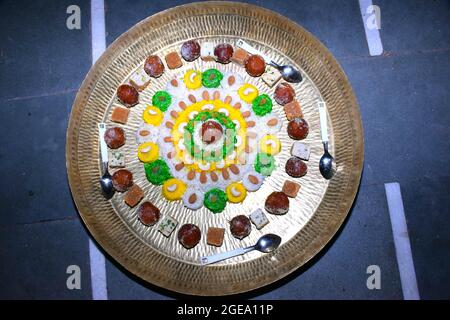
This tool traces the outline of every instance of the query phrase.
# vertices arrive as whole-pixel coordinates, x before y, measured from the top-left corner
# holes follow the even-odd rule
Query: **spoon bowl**
[[[115,190],[112,181],[112,177],[109,172],[108,169],[108,164],[104,162],[104,173],[100,180],[100,184],[101,188],[103,194],[106,199],[110,199],[114,196]]]
[[[319,168],[320,172],[324,178],[329,180],[333,177],[335,169],[334,168],[334,159],[330,154],[327,149],[326,149],[324,153],[319,162]]]
[[[284,65],[284,66],[278,64],[273,61],[272,60],[269,64],[276,68],[281,74],[283,79],[288,82],[294,83],[298,83],[302,81],[302,77],[300,72],[292,66],[288,66]]]
[[[278,235],[272,234],[267,234],[259,238],[259,239],[255,245],[255,250],[257,250],[264,253],[268,253],[273,251],[278,248],[280,244],[282,239]]]
[[[263,253],[268,253],[272,252],[278,248],[281,243],[282,238],[277,235],[273,234],[266,234],[259,238],[255,245],[249,247],[243,248],[239,248],[234,250],[200,258],[200,262],[202,265],[206,265],[218,262],[226,259],[244,254],[251,251],[255,250],[259,251]]]

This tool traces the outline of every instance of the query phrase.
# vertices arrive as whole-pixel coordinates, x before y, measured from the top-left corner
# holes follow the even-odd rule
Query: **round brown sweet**
[[[241,240],[250,234],[251,230],[251,223],[248,217],[244,215],[239,215],[235,217],[230,221],[230,230],[233,236],[236,238]]]
[[[257,77],[261,76],[265,71],[266,67],[266,64],[264,60],[261,56],[257,55],[251,55],[244,61],[245,68],[247,72],[250,76]]]
[[[131,172],[125,169],[120,169],[115,172],[112,176],[112,182],[115,189],[119,192],[124,192],[133,185],[133,176]]]
[[[281,82],[283,83],[278,84],[275,90],[274,97],[276,102],[281,105],[284,105],[288,103],[292,102],[295,97],[295,91],[292,87],[292,86],[285,82]]]
[[[189,40],[189,41],[184,42],[181,48],[181,54],[184,59],[189,62],[196,60],[200,55],[201,48],[199,43],[197,41],[193,40]]]
[[[118,87],[117,92],[117,96],[120,102],[126,106],[129,107],[133,106],[137,104],[139,99],[139,94],[138,92],[133,86],[125,84],[123,84]]]
[[[307,122],[302,118],[295,118],[288,122],[287,130],[289,137],[295,140],[301,140],[306,138],[309,132],[309,126]]]
[[[214,143],[214,142],[219,140],[221,137],[223,133],[223,128],[218,122],[210,120],[203,123],[201,128],[202,140],[204,143],[209,144]]]
[[[151,226],[153,225],[159,220],[160,216],[160,210],[154,205],[150,202],[146,201],[141,204],[137,211],[138,216],[140,220],[143,224],[147,226]]]
[[[272,214],[278,215],[282,215],[287,213],[289,210],[289,199],[285,193],[281,192],[272,192],[267,198],[265,202],[265,207],[266,211]]]
[[[119,127],[114,127],[106,130],[104,135],[104,139],[108,147],[112,149],[116,149],[124,145],[125,143],[125,133],[123,129]]]
[[[223,43],[225,44],[220,44],[215,47],[214,52],[215,57],[216,55],[216,60],[221,63],[226,64],[230,62],[234,52],[233,47],[229,44],[227,44]]]
[[[291,176],[295,178],[298,178],[304,176],[307,172],[307,167],[306,163],[299,158],[294,156],[293,156],[287,160],[285,167],[286,173]]]
[[[149,76],[157,78],[158,77],[162,75],[164,71],[164,65],[161,59],[156,55],[150,55],[145,61],[144,66],[144,70]]]
[[[199,228],[195,225],[193,224],[186,224],[182,226],[181,227],[178,232],[178,239],[181,244],[187,249],[190,249],[196,246],[199,242],[201,238],[201,232]]]

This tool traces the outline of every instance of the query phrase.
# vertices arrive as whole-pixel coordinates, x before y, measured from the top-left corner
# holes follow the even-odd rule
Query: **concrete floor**
[[[361,110],[365,136],[365,165],[360,189],[353,208],[337,237],[311,262],[280,282],[239,297],[261,299],[399,299],[403,298],[384,186],[387,182],[398,182],[401,188],[419,291],[422,299],[450,299],[450,168],[447,164],[450,159],[450,113],[447,108],[450,94],[450,2],[441,0],[431,1],[373,1],[381,10],[381,38],[384,49],[384,55],[373,57],[369,55],[358,1],[286,0],[281,1],[247,1],[276,11],[302,25],[326,45],[343,67],[355,91]],[[89,260],[88,233],[80,221],[68,188],[65,165],[65,135],[70,111],[76,93],[91,64],[90,1],[31,1],[0,1],[0,34],[3,40],[0,50],[0,119],[6,137],[0,145],[1,177],[0,209],[2,213],[0,221],[0,299],[88,299],[92,298]],[[107,45],[139,21],[152,14],[188,1],[155,1],[139,0],[131,2],[105,0]],[[134,277],[107,257],[106,269],[109,299],[166,299],[180,296],[144,283]],[[382,275],[381,290],[368,290],[366,286],[366,267],[374,264],[380,266]],[[80,290],[68,290],[66,286],[66,268],[70,265],[81,266],[82,284]],[[76,3],[81,9],[81,30],[67,30],[66,25],[66,7]]]

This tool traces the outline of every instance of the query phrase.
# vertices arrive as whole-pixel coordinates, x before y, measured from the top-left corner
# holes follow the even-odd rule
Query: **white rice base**
[[[189,187],[184,194],[182,198],[182,199],[184,206],[192,210],[197,210],[203,207],[204,196],[204,192],[195,187]],[[189,199],[192,194],[194,194],[197,196],[197,200],[193,204],[189,203]]]
[[[250,191],[248,192],[253,192],[259,190],[264,181],[264,179],[265,177],[259,173],[253,170],[248,172],[243,176],[242,182],[246,190]],[[258,178],[259,182],[260,183],[256,184],[251,183],[248,177],[250,176],[248,175],[252,175]]]
[[[143,122],[140,126],[136,133],[136,140],[138,144],[143,144],[141,143],[149,142],[158,143],[159,137],[159,128],[156,127],[147,123]],[[146,136],[142,136],[141,137],[140,132],[144,130],[148,131],[151,133],[150,134]]]

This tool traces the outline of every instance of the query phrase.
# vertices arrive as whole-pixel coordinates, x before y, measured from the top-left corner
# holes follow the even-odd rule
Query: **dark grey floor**
[[[381,38],[385,52],[380,57],[370,57],[357,1],[298,1],[281,1],[248,1],[276,11],[299,23],[321,40],[340,62],[351,82],[360,106],[365,134],[365,166],[360,190],[350,215],[336,238],[306,266],[276,284],[239,297],[261,299],[403,299],[384,189],[385,182],[400,182],[420,294],[423,299],[450,299],[450,197],[449,193],[450,177],[450,138],[448,102],[450,97],[450,1],[372,1],[381,7]],[[0,34],[3,40],[0,50],[0,118],[6,137],[0,146],[1,176],[0,208],[2,213],[0,224],[0,283],[0,298],[91,299],[89,265],[88,234],[79,219],[71,198],[65,174],[65,132],[71,107],[76,92],[91,64],[90,1],[23,1],[20,6],[16,1],[1,1]],[[189,1],[153,1],[139,0],[131,2],[106,0],[106,28],[108,45],[137,22],[154,13]],[[111,260],[106,262],[109,299],[166,299],[180,296],[141,282]],[[65,25],[66,7],[72,4],[79,5],[82,12],[82,30],[68,30]],[[82,290],[67,290],[66,285],[66,267],[75,264],[82,269]],[[368,290],[366,286],[366,267],[374,264],[380,266],[382,274],[382,290]]]

